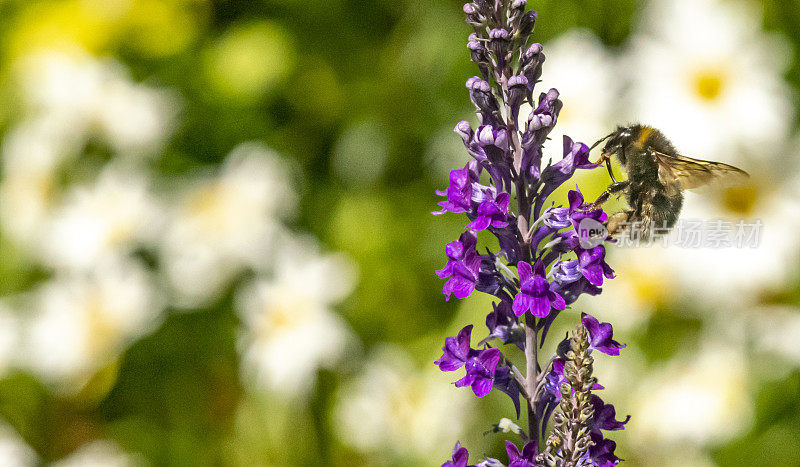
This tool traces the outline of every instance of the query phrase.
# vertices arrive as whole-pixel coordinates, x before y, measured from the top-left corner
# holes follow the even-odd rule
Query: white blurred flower
[[[276,154],[257,143],[244,143],[233,150],[226,160],[220,174],[213,178],[196,182],[181,196],[178,204],[173,207],[161,247],[166,277],[173,289],[180,304],[191,307],[201,305],[214,297],[234,275],[244,267],[256,267],[269,263],[280,217],[293,211],[296,197],[287,181],[287,173]]]
[[[58,268],[79,269],[88,269],[110,256],[127,254],[138,245],[152,238],[157,232],[159,211],[148,190],[148,181],[143,174],[122,166],[111,166],[106,168],[92,186],[75,187],[67,197],[63,206],[53,213],[43,233],[41,257],[45,263]]]
[[[35,291],[32,297],[33,314],[24,348],[27,365],[44,379],[67,392],[80,389],[93,373],[112,361],[132,341],[152,331],[159,321],[163,307],[160,297],[144,267],[131,260],[117,260],[99,265],[90,272],[58,276]]]
[[[86,444],[68,456],[52,464],[53,467],[131,467],[147,465],[143,459],[125,452],[116,444],[110,441],[102,440],[95,440]]]
[[[78,141],[70,131],[69,123],[57,118],[45,117],[25,121],[10,129],[6,134],[2,143],[2,166],[0,182],[0,226],[16,240],[27,245],[33,245],[57,199],[55,192],[57,167],[69,153],[76,148]]]
[[[441,457],[441,453],[451,452],[453,443],[463,434],[472,400],[472,395],[449,384],[453,378],[434,369],[419,371],[398,347],[382,347],[375,351],[362,375],[342,387],[335,411],[337,430],[343,441],[360,450],[382,452],[389,450],[392,454],[405,458],[419,457],[429,461],[432,456]]]
[[[590,30],[573,29],[544,45],[545,61],[542,70],[542,82],[538,84],[535,97],[553,87],[558,89],[563,106],[559,114],[557,125],[549,136],[552,141],[545,145],[546,156],[552,156],[554,161],[560,160],[563,155],[563,135],[569,135],[573,140],[583,142],[589,145],[609,133],[617,122],[612,122],[613,105],[619,97],[620,81],[616,74],[616,59]],[[521,122],[525,122],[531,110],[527,104],[521,114]]]
[[[739,149],[744,148],[759,154],[769,154],[779,147],[788,135],[793,118],[792,93],[782,76],[788,67],[791,54],[787,42],[760,30],[761,14],[742,1],[700,0],[653,0],[647,10],[638,31],[631,39],[628,60],[624,65],[632,81],[627,118],[652,125],[665,132],[685,155],[728,162],[739,162]]]
[[[155,154],[171,132],[177,109],[176,98],[171,92],[134,83],[120,64],[109,60],[101,61],[84,53],[44,52],[23,59],[15,76],[21,89],[22,119],[10,126],[2,143],[2,178],[0,182],[0,225],[19,242],[26,245],[35,244],[59,196],[56,182],[61,164],[80,152],[89,137],[95,137],[107,143],[118,156],[137,156]]]
[[[704,239],[722,229],[715,223],[721,221],[733,240],[729,246],[716,248],[704,243],[698,248],[671,247],[665,266],[675,272],[674,276],[684,285],[683,292],[726,311],[729,305],[746,306],[754,302],[762,290],[785,283],[795,271],[800,257],[800,239],[797,234],[800,229],[800,214],[795,201],[800,190],[765,175],[754,173],[746,185],[725,190],[718,194],[687,194],[680,222],[703,222]],[[740,248],[737,244],[736,237],[741,231],[743,241]],[[671,234],[673,239],[680,237],[680,227]],[[746,242],[752,233],[754,242]]]
[[[43,115],[61,119],[70,125],[72,134],[85,136],[97,134],[109,143],[117,153],[138,155],[155,153],[170,132],[177,110],[176,98],[171,92],[134,83],[123,66],[111,60],[100,60],[78,51],[71,53],[51,51],[33,55],[23,62],[18,78],[23,88],[23,98],[34,115]]]
[[[108,141],[119,154],[155,154],[169,135],[172,128],[172,123],[177,113],[177,97],[170,91],[152,88],[131,82],[126,79],[118,79],[107,82],[102,90],[102,99],[96,99],[93,117],[93,122],[96,128]]]
[[[316,370],[320,367],[332,365],[340,359],[352,335],[344,320],[333,312],[332,306],[348,295],[355,284],[355,268],[345,257],[340,255],[319,255],[314,246],[303,242],[294,241],[283,244],[276,260],[273,277],[266,279],[260,279],[241,290],[236,303],[244,326],[240,338],[240,348],[243,356],[242,369],[244,376],[260,387],[287,394],[303,394],[312,387]]]
[[[20,436],[14,429],[3,422],[0,422],[0,465],[7,467],[32,467],[40,464],[38,461],[36,453]]]
[[[796,307],[787,307],[770,306],[755,309],[750,318],[756,349],[770,352],[783,358],[796,367],[800,367],[800,348],[797,344],[800,340],[800,310]]]
[[[748,372],[745,355],[730,349],[707,346],[688,356],[670,361],[666,367],[649,376],[636,388],[631,413],[636,414],[637,423],[628,425],[630,439],[644,449],[649,449],[653,446],[673,444],[682,446],[705,445],[728,439],[749,426],[753,411],[748,389]]]

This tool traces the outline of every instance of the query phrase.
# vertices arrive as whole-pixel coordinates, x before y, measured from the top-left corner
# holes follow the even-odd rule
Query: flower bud
[[[526,77],[522,75],[515,75],[510,78],[508,82],[508,89],[506,97],[506,101],[512,109],[517,109],[522,103],[524,99],[528,94],[528,81]]]

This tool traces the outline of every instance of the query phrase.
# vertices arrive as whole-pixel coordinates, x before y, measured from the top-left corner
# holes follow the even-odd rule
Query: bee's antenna
[[[588,153],[591,153],[591,151],[603,142],[613,136],[616,132],[613,132],[595,142],[589,149]],[[604,159],[608,159],[602,155],[598,160],[596,163],[601,163]]]
[[[595,142],[589,149],[590,152],[601,143],[611,137],[616,133],[614,131],[606,136]]]

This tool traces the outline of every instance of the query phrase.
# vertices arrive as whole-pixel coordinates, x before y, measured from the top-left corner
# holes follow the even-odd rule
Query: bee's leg
[[[606,224],[606,226],[609,235],[614,235],[622,225],[627,224],[628,221],[633,213],[633,211],[627,211],[625,212],[619,212],[614,214],[610,216]]]
[[[600,207],[604,203],[605,203],[612,194],[617,193],[625,189],[629,186],[630,182],[627,180],[619,182],[612,183],[594,202],[592,207],[596,209]]]

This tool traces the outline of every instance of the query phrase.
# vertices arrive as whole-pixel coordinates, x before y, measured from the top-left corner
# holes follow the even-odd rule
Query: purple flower
[[[453,293],[457,298],[462,299],[470,295],[475,288],[479,278],[481,258],[475,249],[477,242],[476,234],[471,231],[465,231],[458,240],[447,244],[446,251],[448,262],[443,269],[436,272],[441,279],[450,278],[445,284],[443,290],[447,301]]]
[[[479,40],[476,33],[472,33],[469,37],[467,46],[470,51],[471,58],[478,66],[485,80],[489,78],[489,68],[491,65],[491,61],[488,55],[488,53],[482,41]]]
[[[520,279],[520,291],[514,298],[512,307],[516,316],[520,316],[527,311],[531,312],[534,317],[546,317],[550,312],[551,308],[558,310],[563,310],[566,305],[564,299],[557,293],[552,290],[550,285],[545,276],[545,271],[544,264],[540,261],[536,261],[533,272],[529,263],[520,261],[517,265]]]
[[[553,266],[553,277],[560,284],[568,284],[576,281],[583,277],[595,286],[599,286],[603,284],[603,278],[615,278],[613,269],[604,261],[605,251],[604,246],[600,245],[588,250],[576,246],[575,251],[578,256],[578,259],[570,260],[560,261]]]
[[[498,304],[493,303],[493,311],[486,316],[486,324],[491,336],[498,337],[502,336],[494,334],[500,328],[508,328],[517,323],[511,304],[504,299]]]
[[[629,414],[624,421],[620,421],[616,420],[616,414],[615,407],[611,404],[605,404],[599,396],[592,394],[591,401],[594,411],[594,413],[591,424],[591,433],[602,434],[601,430],[612,431],[623,430],[625,424],[631,419]]]
[[[443,349],[443,355],[434,362],[441,370],[447,372],[456,370],[464,366],[468,359],[477,355],[478,351],[471,348],[470,343],[471,337],[472,325],[467,325],[454,337],[446,337]]]
[[[489,125],[500,126],[502,121],[499,104],[492,91],[490,84],[479,77],[473,77],[467,80],[466,85],[469,91],[471,101],[475,106],[479,113],[482,123]]]
[[[508,130],[502,127],[485,124],[480,126],[477,131],[473,131],[468,121],[460,121],[453,130],[461,137],[469,154],[479,163],[481,167],[486,169],[498,189],[507,191],[511,190],[510,154]]]
[[[526,130],[522,137],[521,142],[523,152],[521,160],[521,172],[535,179],[539,179],[541,175],[542,146],[548,135],[555,125],[562,103],[558,98],[559,94],[556,89],[552,89],[546,93],[542,93],[539,98],[539,104],[529,117]],[[529,50],[535,49],[537,45],[541,50],[541,45],[535,43]],[[536,81],[531,81],[532,76],[527,76],[530,86]]]
[[[526,443],[521,453],[515,444],[510,441],[506,441],[505,443],[509,459],[509,463],[508,467],[536,467],[535,460],[538,453],[538,448],[535,441],[530,441]]]
[[[449,176],[450,184],[446,190],[437,190],[436,193],[440,196],[445,196],[447,199],[438,203],[442,210],[433,212],[434,216],[448,212],[455,213],[461,213],[471,211],[471,201],[473,193],[473,184],[478,182],[480,171],[480,165],[475,161],[471,161],[462,169],[456,169],[450,172]]]
[[[594,317],[585,313],[582,313],[581,321],[588,331],[590,336],[592,348],[608,355],[615,356],[620,355],[620,350],[626,346],[613,340],[613,329],[611,323],[601,323]]]
[[[529,93],[528,90],[528,78],[523,75],[515,75],[508,79],[508,91],[506,96],[506,100],[512,112],[511,119],[515,124],[518,120],[519,113],[521,105]]]
[[[554,273],[554,277],[557,277],[557,282],[553,285],[553,290],[564,298],[566,304],[569,305],[575,302],[582,294],[586,294],[594,296],[600,294],[602,290],[598,287],[587,280],[577,268],[577,260],[571,260],[558,263],[553,267],[558,267],[557,271]],[[568,281],[564,280],[567,275],[561,275],[560,271],[568,271],[573,265],[578,273],[576,280]]]
[[[494,196],[495,189],[491,188],[487,188],[478,207],[478,216],[466,228],[478,231],[485,230],[490,226],[496,228],[503,228],[509,225],[508,218],[508,212],[510,197],[510,193],[502,192]]]
[[[456,387],[470,386],[477,397],[483,397],[491,391],[494,380],[496,368],[501,356],[500,350],[493,348],[481,350],[477,356],[469,359],[466,363],[466,376],[454,383]]]
[[[578,252],[578,268],[584,277],[593,284],[599,286],[603,284],[603,278],[605,277],[610,279],[615,277],[613,269],[605,262],[605,249],[603,245],[600,245],[588,250],[582,249]]]
[[[452,455],[452,459],[442,464],[442,467],[467,467],[468,457],[469,459],[469,454],[467,449],[461,446],[459,442],[456,442],[453,451]]]
[[[521,247],[517,235],[517,230],[515,225],[510,224],[506,228],[500,229],[494,229],[493,233],[498,240],[501,255],[505,258],[508,263],[515,263],[520,256],[520,251]]]
[[[620,463],[623,460],[616,456],[614,452],[617,444],[612,440],[603,438],[602,436],[592,432],[590,436],[593,444],[589,449],[587,455],[588,457],[596,467],[613,467]]]
[[[477,142],[481,147],[489,162],[499,167],[508,166],[510,161],[509,146],[509,137],[507,129],[502,127],[496,128],[490,125],[481,125],[476,132]]]
[[[541,76],[542,72],[542,65],[545,60],[545,56],[543,52],[543,46],[539,43],[534,43],[525,51],[520,60],[520,67],[523,73],[526,77],[528,81],[527,86],[528,86],[529,100],[531,100],[533,88]]]
[[[501,288],[501,275],[497,270],[495,262],[495,257],[492,253],[484,255],[480,255],[481,261],[479,269],[478,280],[476,287],[477,291],[491,295],[500,296]]]
[[[556,189],[573,176],[574,172],[578,169],[592,169],[597,167],[601,164],[591,164],[588,159],[589,149],[587,145],[575,142],[564,134],[563,145],[563,158],[558,162],[545,168],[542,172],[541,177],[543,186],[540,193],[537,197],[534,209],[534,214],[538,214],[547,198]]]
[[[606,221],[608,216],[601,208],[592,208],[591,205],[584,203],[584,198],[577,185],[575,190],[570,190],[568,196],[569,208],[568,206],[569,217],[573,227],[579,238],[583,238],[584,232],[581,231],[580,225],[582,220],[589,218],[600,224]]]

